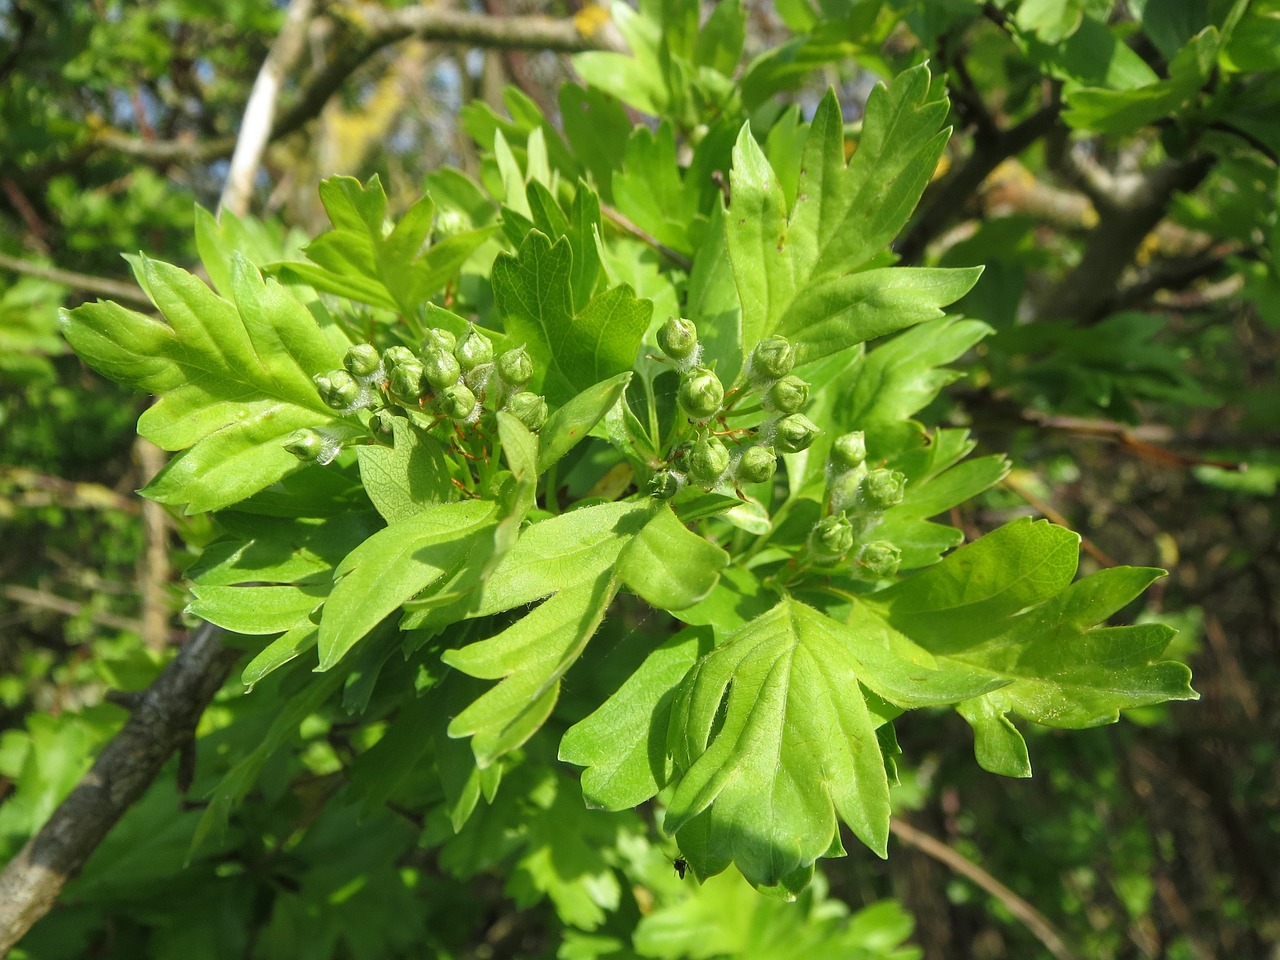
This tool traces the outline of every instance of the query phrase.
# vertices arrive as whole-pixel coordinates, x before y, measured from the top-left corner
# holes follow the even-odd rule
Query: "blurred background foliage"
[[[1033,780],[995,779],[972,763],[968,731],[953,715],[924,713],[904,728],[896,809],[1049,916],[1080,958],[1269,957],[1280,939],[1280,599],[1280,442],[1277,156],[1280,152],[1280,4],[1242,1],[970,0],[744,3],[746,70],[733,111],[784,138],[791,103],[807,118],[829,85],[856,119],[872,83],[927,58],[950,86],[955,134],[918,215],[895,248],[905,262],[987,266],[981,282],[959,307],[999,331],[966,359],[962,378],[924,419],[967,424],[991,451],[1011,450],[1017,468],[1006,484],[953,520],[975,535],[1021,514],[1047,515],[1085,535],[1087,571],[1117,561],[1170,569],[1132,619],[1159,617],[1180,627],[1178,658],[1189,657],[1203,701],[1142,711],[1114,726],[1070,734],[1032,730]],[[382,732],[327,703],[281,719],[272,696],[243,697],[233,681],[203,720],[195,785],[179,794],[175,764],[115,831],[18,954],[29,957],[894,957],[1035,957],[1045,950],[1007,905],[924,851],[896,843],[886,864],[859,854],[825,864],[825,879],[791,906],[760,898],[733,875],[683,884],[644,816],[587,812],[565,768],[520,765],[456,836],[443,810],[368,808],[345,787],[354,758]],[[249,88],[285,17],[272,0],[210,4],[193,0],[0,0],[0,832],[0,859],[7,859],[43,821],[126,715],[105,693],[145,687],[187,627],[179,572],[205,521],[169,516],[131,495],[160,465],[132,428],[145,403],[92,374],[63,346],[56,311],[97,296],[136,300],[120,250],[194,266],[193,206],[216,207]],[[283,93],[291,128],[268,147],[246,226],[261,257],[279,257],[325,225],[315,185],[325,175],[379,173],[397,212],[418,196],[427,175],[448,163],[481,174],[473,133],[491,139],[497,116],[539,108],[558,127],[561,86],[577,75],[564,54],[402,38],[366,50],[359,6],[332,2],[310,21],[301,68]],[[579,60],[581,77],[626,99],[629,121],[646,124],[645,96],[689,137],[726,107],[721,91],[668,50],[647,94],[614,60]],[[265,773],[225,836],[206,839],[187,863],[203,798],[247,752]],[[534,13],[608,27],[605,11],[573,2],[486,0],[472,10],[499,18]],[[623,610],[604,649],[639,650],[666,626]],[[646,21],[675,30],[682,3],[641,3]],[[383,718],[399,708],[404,691],[380,691]],[[315,94],[326,67],[340,74],[330,94]]]

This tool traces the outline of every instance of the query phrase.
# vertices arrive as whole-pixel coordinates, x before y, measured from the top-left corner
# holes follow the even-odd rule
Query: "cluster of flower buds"
[[[346,353],[343,368],[313,378],[324,403],[345,416],[390,402],[414,413],[423,409],[460,424],[477,424],[486,409],[508,411],[535,432],[547,422],[548,410],[545,398],[526,389],[534,373],[532,361],[524,347],[513,348],[496,357],[491,339],[473,325],[460,339],[446,329],[429,329],[417,352],[398,344],[380,353],[370,343],[353,345]],[[285,448],[303,460],[331,461],[341,448],[341,442],[319,430],[302,430],[290,437]],[[386,434],[386,417],[376,408],[370,426],[374,433]]]
[[[867,537],[878,524],[884,511],[901,503],[905,497],[906,476],[899,471],[885,468],[868,468],[865,436],[860,430],[840,435],[833,441],[826,470],[826,499],[831,512],[814,526],[809,539],[810,554],[817,561],[827,563],[843,559],[852,552],[855,574],[873,579],[882,579],[896,572],[901,556],[900,548],[886,540],[867,541]]]
[[[687,319],[672,317],[658,331],[657,340],[661,351],[681,375],[677,398],[680,411],[695,425],[695,438],[681,456],[681,469],[660,472],[651,483],[651,492],[660,499],[674,496],[687,482],[709,491],[724,483],[737,487],[770,481],[776,471],[778,453],[795,453],[808,448],[819,429],[800,412],[809,400],[809,383],[791,373],[795,363],[794,347],[785,338],[775,335],[758,343],[748,359],[745,391],[759,391],[765,420],[746,436],[748,442],[729,447],[711,431],[711,424],[726,413],[732,403],[726,404],[726,390],[714,370],[700,363],[703,353],[695,325]]]

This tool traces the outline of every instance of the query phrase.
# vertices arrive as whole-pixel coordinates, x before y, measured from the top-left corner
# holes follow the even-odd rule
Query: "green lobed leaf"
[[[498,635],[443,654],[444,662],[470,676],[502,681],[456,717],[448,730],[451,737],[472,736],[477,762],[484,767],[525,741],[547,718],[558,694],[559,682],[594,633],[617,589],[614,571],[618,556],[630,537],[639,531],[649,512],[644,505],[611,503],[585,508],[530,525],[496,567],[477,596],[460,601],[453,618],[484,616],[543,600],[541,604]]]
[[[395,417],[392,421],[394,447],[362,445],[357,450],[362,486],[382,517],[391,524],[412,516],[432,505],[445,502],[453,492],[445,450],[440,441],[412,425],[407,418]]]
[[[586,768],[581,775],[582,793],[588,804],[607,810],[621,810],[635,807],[654,796],[667,783],[671,772],[666,740],[669,715],[675,689],[698,658],[711,648],[712,632],[707,628],[690,628],[677,633],[652,652],[613,695],[593,713],[569,729],[560,742],[559,760]]]
[[[238,586],[198,585],[193,588],[194,599],[187,607],[189,613],[236,633],[251,635],[265,635],[281,633],[306,620],[311,611],[321,604],[328,593],[328,584],[315,584],[307,586],[280,585],[260,586]]]
[[[795,198],[790,210],[782,182],[746,127],[734,147],[730,206],[726,222],[729,255],[742,309],[742,349],[747,351],[762,338],[779,332],[797,341],[801,363],[811,363],[876,336],[941,315],[939,308],[963,295],[978,277],[976,272],[884,270],[866,271],[904,225],[934,171],[949,131],[939,129],[947,113],[947,101],[933,92],[928,70],[923,65],[899,75],[889,88],[876,87],[869,100],[861,138],[852,160],[845,164],[843,122],[836,98],[828,92],[808,129]]]
[[[810,607],[788,598],[742,628],[700,661],[682,684],[671,717],[670,746],[679,775],[665,822],[700,877],[716,874],[733,862],[754,886],[802,885],[814,862],[838,844],[837,815],[871,849],[885,856],[890,812],[888,782],[873,719],[858,686],[857,665],[843,637],[844,628]]]
[[[320,196],[334,228],[308,244],[306,253],[311,262],[284,261],[271,265],[278,271],[323,291],[410,315],[453,278],[470,255],[496,231],[495,227],[485,227],[452,235],[428,245],[434,218],[434,203],[425,195],[410,208],[390,230],[385,223],[387,199],[376,174],[365,185],[350,177],[340,176],[321,181]]]
[[[138,432],[167,450],[182,450],[146,489],[145,494],[163,503],[185,504],[188,513],[224,508],[257,492],[301,465],[281,444],[295,429],[332,423],[333,413],[323,404],[310,377],[338,365],[339,358],[309,312],[277,283],[264,280],[243,257],[233,261],[231,283],[237,303],[220,298],[193,276],[173,266],[141,257],[135,264],[139,282],[167,320],[168,326],[109,304],[88,305],[64,315],[65,333],[87,361],[125,383],[161,395],[140,419]]]
[[[1129,603],[1163,573],[1155,569],[1120,567],[1104,570],[1072,584],[1078,556],[1078,535],[1050,524],[1026,520],[1009,524],[948,556],[943,562],[862,601],[866,608],[947,665],[1005,680],[1001,687],[982,696],[984,702],[961,704],[961,713],[975,724],[983,766],[1023,777],[1028,768],[1004,714],[1012,712],[1047,726],[1077,728],[1116,721],[1120,710],[1198,696],[1189,686],[1190,671],[1182,664],[1158,660],[1174,632],[1162,623],[1112,627],[1098,626]]]
[[[541,388],[553,404],[563,403],[579,391],[632,368],[651,313],[651,305],[637,298],[625,283],[597,295],[577,314],[573,308],[573,258],[567,237],[553,243],[546,234],[532,229],[525,237],[516,256],[501,254],[493,265],[493,285],[496,307],[513,342],[526,344],[537,365],[547,372]]]
[[[335,585],[322,618],[319,638],[320,670],[328,670],[384,618],[450,572],[464,566],[481,541],[490,536],[497,521],[497,506],[488,500],[434,505],[373,535],[344,558],[335,571]]]
[[[653,517],[638,534],[627,543],[618,559],[617,574],[623,583],[653,606],[668,610],[682,610],[695,604],[709,594],[730,560],[729,554],[686,527],[673,513],[669,504],[660,503],[654,511]]]

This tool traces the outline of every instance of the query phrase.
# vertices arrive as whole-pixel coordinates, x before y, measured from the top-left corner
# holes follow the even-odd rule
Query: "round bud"
[[[676,361],[688,359],[698,347],[698,337],[695,325],[689,320],[671,316],[659,330],[657,336],[658,345],[665,355]]]
[[[697,420],[709,419],[719,412],[724,398],[724,388],[714,373],[706,368],[696,368],[681,382],[678,393],[678,401],[681,408],[690,418]]]
[[[655,498],[661,500],[668,500],[674,497],[679,492],[683,485],[683,480],[680,475],[671,471],[663,471],[654,475],[648,485],[650,494]]]
[[[535,432],[541,429],[548,417],[548,409],[545,399],[539,395],[528,391],[514,394],[506,403],[505,409],[520,420],[528,429]]]
[[[437,401],[440,411],[455,421],[464,421],[469,419],[477,407],[477,400],[475,395],[465,384],[454,384],[441,391],[437,397]]]
[[[872,511],[882,511],[901,503],[904,498],[906,478],[901,472],[884,468],[878,468],[867,473],[863,480],[859,493],[859,504]]]
[[[399,363],[393,370],[389,378],[389,391],[393,398],[402,403],[412,406],[416,406],[420,400],[422,391],[423,365],[416,360]]]
[[[418,361],[416,355],[406,346],[398,345],[389,348],[383,352],[383,367],[389,372],[401,363]]]
[[[434,390],[441,390],[457,383],[461,375],[461,366],[453,354],[437,348],[424,352],[423,375]]]
[[[746,449],[739,460],[735,470],[735,479],[740,483],[759,483],[767,481],[773,477],[777,467],[776,453],[770,448],[754,444]]]
[[[325,440],[317,431],[308,428],[295,431],[284,443],[284,449],[301,461],[308,462],[317,460],[323,452],[325,445]]]
[[[891,542],[884,539],[865,544],[856,555],[856,562],[870,577],[881,579],[889,577],[896,573],[901,561],[901,550]]]
[[[468,372],[482,364],[491,362],[493,358],[493,346],[491,340],[472,325],[465,336],[457,344],[453,352],[464,373]]]
[[[456,346],[457,339],[453,333],[443,328],[430,328],[425,334],[421,346],[421,352],[425,355],[432,351],[440,350],[452,353]]]
[[[819,431],[817,427],[803,414],[795,413],[782,418],[776,425],[775,443],[780,450],[786,453],[795,453],[807,449],[811,444]]]
[[[865,434],[861,431],[854,431],[842,435],[834,440],[830,454],[830,460],[834,467],[841,470],[848,470],[856,468],[866,460],[866,447]]]
[[[810,549],[815,558],[823,562],[839,559],[852,548],[854,540],[853,529],[848,519],[842,515],[823,517],[815,524],[810,533],[809,540]]]
[[[730,454],[724,444],[717,437],[708,437],[697,440],[687,455],[687,467],[689,478],[692,482],[705,487],[712,487],[722,476],[730,464]]]
[[[464,232],[468,226],[467,218],[460,211],[444,209],[439,211],[436,216],[434,226],[434,233],[437,238],[442,239]]]
[[[498,374],[503,384],[512,387],[518,388],[529,382],[533,374],[533,368],[532,363],[525,348],[521,346],[507,351],[500,355],[496,364]]]
[[[749,370],[752,376],[764,379],[774,380],[784,377],[790,373],[794,365],[795,360],[793,347],[784,336],[772,336],[758,342],[749,357]]]
[[[358,378],[366,378],[374,374],[381,365],[381,359],[379,353],[373,345],[366,343],[352,345],[347,351],[344,358],[344,366],[349,373]]]
[[[808,401],[810,384],[802,379],[793,375],[788,375],[774,383],[767,393],[767,400],[769,405],[785,414],[791,414],[799,412]]]
[[[361,386],[347,370],[334,370],[325,375],[316,376],[314,379],[324,403],[333,409],[340,410],[348,408],[357,402],[361,393]]]
[[[827,498],[833,512],[838,513],[851,509],[857,504],[864,472],[855,469],[841,472],[830,477],[827,487]]]

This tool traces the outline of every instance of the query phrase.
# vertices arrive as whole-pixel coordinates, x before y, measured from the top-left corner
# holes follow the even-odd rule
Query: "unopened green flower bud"
[[[848,510],[855,506],[858,500],[864,472],[855,469],[841,472],[830,477],[827,487],[827,498],[833,512],[837,513]]]
[[[740,483],[760,483],[771,479],[776,471],[777,465],[776,453],[770,448],[754,444],[746,449],[739,460],[735,470],[735,479]]]
[[[769,405],[785,414],[791,414],[799,412],[809,400],[809,383],[798,377],[791,374],[775,382],[768,392],[767,397]]]
[[[440,392],[437,398],[440,411],[455,421],[464,421],[470,418],[477,406],[477,400],[475,395],[465,384],[453,384]]]
[[[331,409],[342,410],[351,406],[360,398],[361,386],[347,370],[334,370],[325,375],[319,375],[313,378],[322,399]]]
[[[284,443],[284,449],[301,461],[308,462],[317,460],[321,455],[325,446],[325,439],[314,429],[306,428],[295,431]]]
[[[683,480],[679,475],[670,471],[663,471],[654,475],[648,484],[650,494],[658,500],[668,500],[674,497],[679,492],[683,485]]]
[[[688,416],[696,420],[706,420],[718,413],[724,400],[724,389],[720,381],[713,372],[705,368],[696,368],[681,382],[678,393],[678,401],[681,408]]]
[[[695,325],[690,320],[671,316],[659,330],[657,336],[658,344],[663,353],[674,360],[685,360],[693,354],[698,344],[698,337]]]
[[[823,517],[815,524],[810,533],[809,540],[810,549],[815,558],[823,562],[839,559],[853,547],[854,535],[850,522],[842,515]]]
[[[884,468],[878,468],[867,473],[863,480],[859,493],[859,503],[871,511],[882,511],[901,503],[904,498],[906,478],[901,472]]]
[[[457,383],[461,375],[461,367],[454,355],[437,348],[424,352],[423,375],[434,390],[441,390]]]
[[[456,346],[458,340],[453,333],[444,328],[431,328],[425,333],[421,346],[421,351],[425,355],[430,352],[439,350],[452,353]]]
[[[533,368],[531,360],[525,348],[521,346],[507,351],[500,355],[496,364],[498,374],[502,382],[509,387],[521,387],[529,381],[533,374]]]
[[[819,430],[804,414],[795,413],[787,416],[778,421],[775,428],[775,442],[777,447],[785,453],[795,453],[805,450],[811,445]]]
[[[888,540],[878,540],[862,546],[855,559],[856,563],[870,577],[880,579],[889,577],[896,573],[901,561],[901,549]]]
[[[833,441],[830,457],[832,465],[840,470],[848,470],[858,467],[866,460],[866,447],[865,434],[861,431],[854,431],[842,435]]]
[[[389,391],[394,399],[411,406],[416,406],[421,398],[422,390],[422,382],[424,370],[423,365],[417,360],[400,362],[392,371],[389,378]]]
[[[439,211],[436,216],[434,226],[434,233],[436,237],[441,239],[459,234],[466,230],[468,225],[467,219],[460,211],[444,209]]]
[[[491,362],[493,358],[493,342],[473,325],[468,332],[456,345],[454,353],[464,373],[468,372],[482,364]]]
[[[730,462],[730,453],[721,440],[715,437],[707,437],[696,441],[687,456],[687,470],[691,481],[705,487],[713,486],[726,471]]]
[[[398,345],[389,348],[383,352],[383,367],[389,372],[401,363],[417,361],[417,356],[406,346]]]
[[[506,401],[505,409],[520,420],[528,429],[535,432],[541,429],[548,417],[548,409],[545,399],[538,394],[526,391],[516,394]]]
[[[784,336],[772,336],[758,342],[749,358],[749,371],[752,376],[763,379],[774,380],[784,377],[790,373],[794,365],[795,360],[793,347]]]
[[[349,373],[358,378],[367,378],[376,372],[381,364],[381,359],[379,353],[373,345],[366,343],[352,345],[347,351],[344,358],[344,366]]]

